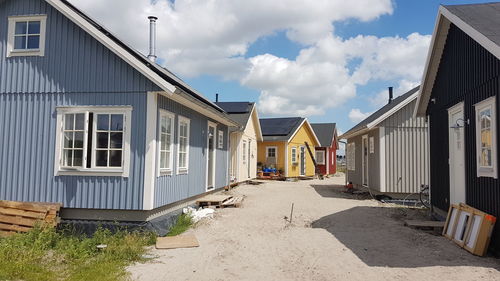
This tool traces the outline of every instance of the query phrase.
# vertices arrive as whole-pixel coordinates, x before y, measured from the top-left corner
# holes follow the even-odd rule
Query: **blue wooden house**
[[[238,125],[219,107],[205,98],[173,74],[119,40],[102,26],[64,0],[0,0],[0,200],[36,202],[59,202],[63,204],[62,217],[69,219],[95,219],[129,221],[145,221],[179,206],[207,192],[221,188],[228,184],[228,128]]]

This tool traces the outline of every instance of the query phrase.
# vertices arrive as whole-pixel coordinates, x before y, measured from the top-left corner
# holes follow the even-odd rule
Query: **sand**
[[[490,257],[482,258],[471,255],[443,237],[403,226],[403,220],[422,217],[426,214],[419,211],[388,207],[366,196],[354,196],[343,193],[334,185],[344,183],[344,177],[335,177],[324,180],[313,180],[294,182],[267,182],[262,185],[242,185],[230,192],[239,195],[245,195],[242,208],[217,209],[214,219],[202,221],[188,232],[197,236],[201,246],[197,248],[168,250],[151,250],[150,254],[158,256],[151,261],[128,267],[132,280],[329,280],[500,280],[500,260]],[[290,216],[291,203],[295,203],[292,224],[283,219]]]

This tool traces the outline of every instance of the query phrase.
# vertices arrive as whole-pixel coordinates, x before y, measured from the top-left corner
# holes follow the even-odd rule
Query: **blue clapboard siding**
[[[36,93],[32,94],[0,94],[0,166],[0,200],[56,202],[64,203],[64,207],[79,208],[112,209],[142,209],[144,169],[145,133],[145,110],[146,96],[142,93],[111,94],[99,93],[71,93],[47,94]],[[114,177],[67,176],[54,177],[54,172],[56,129],[56,106],[93,105],[133,105],[132,118],[130,178]]]
[[[0,2],[0,93],[38,93],[73,92],[77,93],[86,92],[106,92],[145,91],[159,88],[140,74],[112,52],[44,1],[40,0],[16,0]],[[45,57],[16,57],[6,58],[7,30],[7,17],[17,15],[34,15],[38,14],[47,14]]]
[[[145,93],[150,90],[160,90],[154,84],[45,2],[41,0],[0,1],[0,71],[0,199],[26,201],[62,202],[65,207],[111,209],[142,209],[143,199],[146,99]],[[65,106],[110,105],[133,105],[130,177],[84,177],[76,176],[54,177],[56,106]],[[6,58],[7,16],[47,14],[46,46],[44,57],[20,57]]]
[[[157,178],[155,188],[155,195],[154,206],[155,208],[204,193],[206,189],[206,174],[207,160],[206,156],[207,140],[207,131],[208,121],[207,117],[198,113],[163,96],[158,96],[158,107],[173,113],[176,115],[174,130],[174,175],[170,176],[161,176]],[[177,126],[178,114],[190,119],[190,139],[189,162],[189,172],[185,175],[176,175],[177,161],[177,149],[178,137]],[[216,188],[222,187],[227,185],[227,175],[228,171],[227,156],[227,140],[225,138],[223,150],[217,150],[216,159]],[[217,130],[223,130],[226,138],[228,131],[227,127],[219,124]]]

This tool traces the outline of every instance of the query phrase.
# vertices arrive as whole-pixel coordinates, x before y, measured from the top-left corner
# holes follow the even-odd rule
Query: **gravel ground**
[[[383,205],[367,196],[351,195],[342,192],[343,177],[334,177],[324,180],[311,180],[295,182],[267,182],[261,185],[241,185],[230,192],[237,195],[244,195],[245,199],[241,208],[218,209],[214,218],[202,221],[188,232],[195,234],[201,244],[199,248],[167,250],[151,250],[151,254],[158,257],[149,262],[135,265],[128,268],[133,280],[372,280],[500,280],[500,260],[491,257],[485,258],[475,257],[443,237],[403,226],[403,219],[425,218],[426,214],[422,211]],[[292,224],[283,218],[290,217],[291,203],[295,203]]]

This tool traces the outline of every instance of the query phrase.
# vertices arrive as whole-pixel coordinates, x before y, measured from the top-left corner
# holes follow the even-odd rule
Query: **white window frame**
[[[175,126],[175,114],[165,110],[161,109],[159,110],[158,129],[158,149],[157,147],[158,155],[158,169],[159,175],[172,175],[174,169],[173,166],[174,153]],[[170,157],[171,158],[167,159],[170,168],[161,168],[162,144],[161,139],[162,134],[161,129],[161,122],[164,117],[171,119],[171,123],[170,148]]]
[[[56,133],[54,171],[54,176],[113,176],[128,177],[130,168],[130,148],[132,107],[130,106],[114,106],[110,107],[92,106],[88,107],[56,107],[56,119],[57,125]],[[122,167],[95,167],[95,159],[96,127],[97,118],[95,118],[96,114],[124,114],[124,119],[122,157]],[[77,114],[85,114],[84,152],[82,167],[65,167],[62,165],[63,157],[63,148],[64,114]],[[92,159],[91,168],[87,168],[87,158],[88,148],[87,143],[90,126],[93,126],[92,135],[92,144],[91,151]],[[89,124],[89,116],[90,112],[94,114],[94,119],[93,124]]]
[[[474,105],[475,109],[476,123],[476,155],[477,173],[477,177],[487,177],[498,178],[497,157],[497,142],[496,107],[496,97],[491,97]],[[480,166],[482,153],[481,152],[481,127],[480,112],[489,108],[491,111],[491,119],[490,128],[492,137],[491,152],[491,166]]]
[[[375,150],[374,137],[369,137],[369,153],[371,154],[375,153]]]
[[[266,159],[269,158],[269,149],[275,149],[275,154],[274,158],[276,158],[277,160],[278,154],[277,146],[267,146],[266,149]]]
[[[188,174],[189,169],[190,139],[190,119],[186,117],[178,115],[177,138],[177,174]],[[181,129],[180,131],[181,123],[187,123],[187,130],[186,151],[186,163],[185,167],[181,167],[180,164],[180,137]]]
[[[315,161],[316,159],[316,164],[323,165],[325,165],[325,151],[323,150],[316,150],[315,153],[316,158]],[[318,157],[318,153],[322,155],[321,157]]]
[[[222,130],[218,130],[218,141],[217,139],[218,143],[218,149],[223,149],[224,145],[224,131]]]
[[[291,160],[292,164],[298,163],[297,158],[297,148],[298,147],[295,146],[291,147]]]
[[[8,17],[8,29],[7,52],[6,57],[27,56],[44,56],[45,52],[46,32],[46,25],[47,15],[37,15],[33,16],[12,16]],[[40,21],[40,34],[39,49],[19,50],[15,50],[14,48],[15,26],[17,22],[26,22],[28,21]]]

